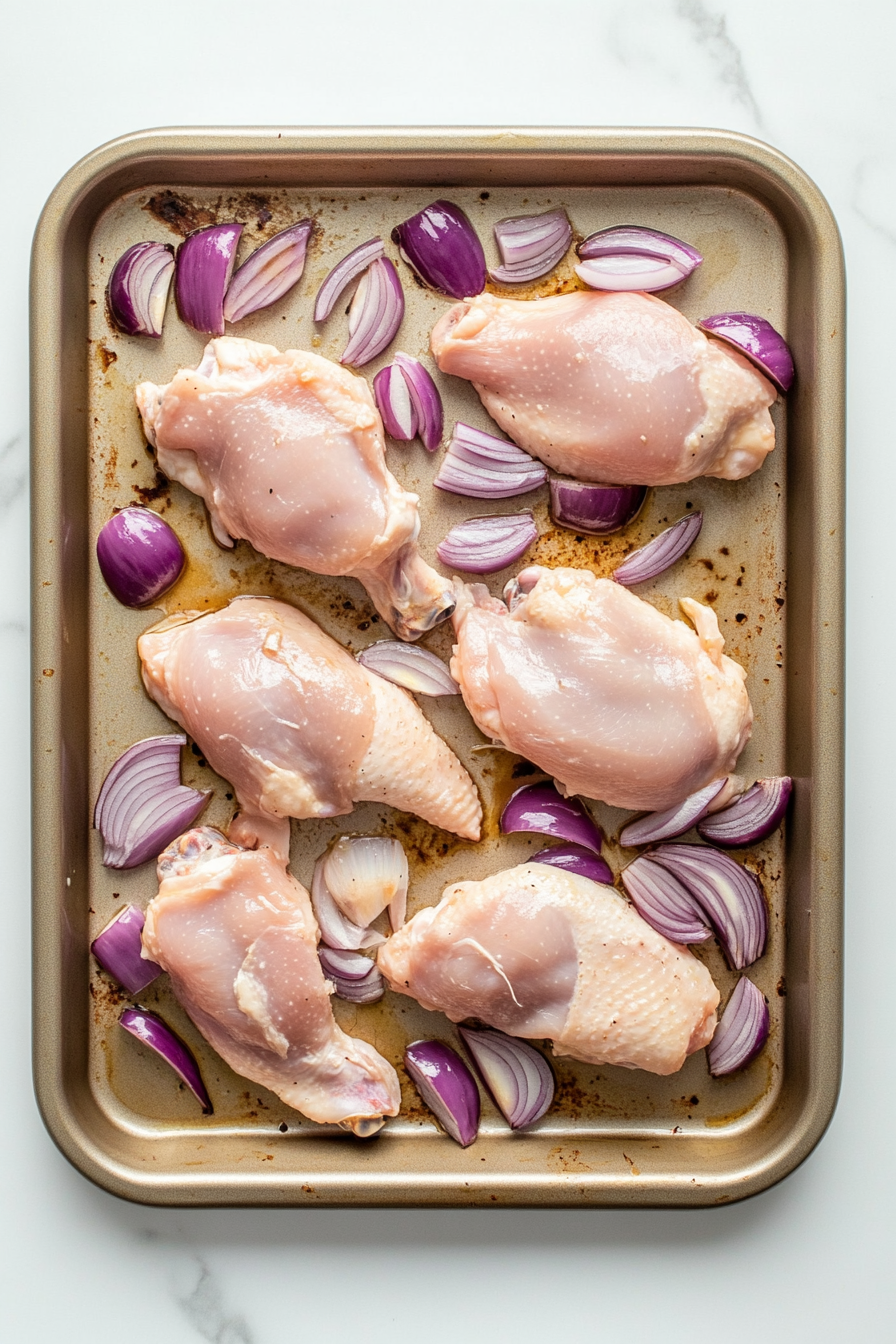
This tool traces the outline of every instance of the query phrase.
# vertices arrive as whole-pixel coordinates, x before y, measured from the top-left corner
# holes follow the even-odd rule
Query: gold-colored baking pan
[[[704,1205],[759,1192],[791,1171],[817,1143],[836,1105],[841,1042],[844,279],[838,229],[817,187],[788,159],[757,141],[723,132],[678,130],[268,130],[166,130],[133,135],[104,146],[72,168],[50,198],[35,235],[32,284],[34,681],[34,1070],[41,1112],[58,1147],[89,1178],[120,1196],[158,1204]],[[106,769],[128,743],[171,726],[140,689],[134,638],[161,613],[128,611],[111,599],[94,564],[94,537],[114,506],[148,500],[171,520],[189,551],[188,571],[162,604],[164,611],[218,605],[237,592],[267,592],[295,601],[352,650],[385,633],[355,581],[319,578],[266,561],[243,542],[227,554],[214,545],[196,497],[157,479],[133,404],[133,385],[197,360],[204,341],[170,311],[161,342],[130,339],[110,331],[102,300],[111,265],[127,244],[148,237],[172,242],[196,224],[235,217],[245,221],[244,247],[307,213],[320,222],[300,288],[280,304],[239,324],[240,335],[339,356],[346,333],[337,315],[317,335],[309,313],[320,278],[353,245],[403,219],[436,196],[448,194],[468,211],[486,241],[498,217],[564,204],[580,234],[618,221],[651,224],[695,243],[707,260],[672,299],[691,319],[732,308],[760,312],[788,335],[799,373],[792,393],[774,409],[779,446],[760,471],[744,482],[704,481],[652,491],[643,514],[623,536],[601,541],[552,530],[543,492],[532,497],[541,536],[530,558],[610,571],[621,548],[642,541],[690,507],[705,510],[705,527],[689,558],[640,593],[671,614],[686,593],[715,606],[730,653],[746,665],[757,724],[742,769],[795,777],[795,802],[785,830],[751,852],[772,907],[770,950],[751,972],[771,1003],[770,1045],[743,1074],[711,1080],[702,1052],[671,1078],[557,1060],[557,1102],[531,1133],[513,1135],[487,1104],[480,1139],[465,1151],[439,1132],[403,1077],[403,1114],[367,1143],[314,1125],[233,1073],[206,1047],[161,980],[145,992],[194,1047],[216,1107],[207,1119],[159,1061],[115,1025],[120,996],[89,958],[89,940],[122,902],[145,904],[154,892],[153,866],[117,873],[102,867],[90,811]],[[337,821],[293,823],[292,870],[307,883],[316,857],[338,830],[385,830],[403,839],[412,863],[411,909],[436,901],[445,883],[518,863],[538,841],[497,835],[496,816],[509,791],[531,776],[515,756],[488,750],[457,699],[432,701],[424,709],[470,767],[485,796],[486,838],[477,847],[370,804]],[[408,1039],[454,1034],[446,1020],[390,993],[375,1007],[336,1006],[344,1027],[369,1039],[398,1066]],[[418,446],[389,447],[390,468],[421,495],[426,558],[452,522],[482,508],[430,489],[435,461]],[[404,270],[407,306],[400,347],[420,355],[445,301],[414,284]],[[234,806],[229,786],[188,753],[184,781],[216,790],[206,820],[225,825]],[[446,417],[488,423],[471,387],[445,379]],[[698,948],[726,995],[734,981],[715,946]],[[576,278],[566,264],[528,295],[572,287]],[[622,813],[595,808],[609,837],[617,834]],[[444,656],[451,634],[442,627],[426,641]]]

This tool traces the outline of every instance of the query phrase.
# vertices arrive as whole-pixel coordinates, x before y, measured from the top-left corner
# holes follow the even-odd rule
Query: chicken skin
[[[724,644],[714,611],[688,598],[680,604],[696,629],[671,619],[612,580],[596,578],[590,571],[530,566],[507,589],[511,610],[479,584],[456,583],[458,602],[453,618],[457,641],[450,667],[479,730],[553,775],[564,792],[582,794],[620,808],[663,810],[731,771],[751,732],[752,714],[741,667],[722,653]]]
[[[655,486],[689,481],[703,475],[736,480],[755,472],[775,445],[775,434],[768,408],[777,396],[772,384],[742,356],[707,337],[665,301],[643,293],[580,291],[535,301],[510,300],[485,293],[454,306],[432,331],[431,346],[441,371],[472,381],[488,412],[518,445],[557,471],[584,481]]]
[[[417,495],[406,492],[386,468],[383,426],[366,380],[315,354],[291,349],[281,354],[274,347],[239,338],[225,337],[211,340],[197,369],[180,369],[166,387],[143,382],[135,393],[147,438],[156,450],[161,471],[205,499],[216,539],[227,548],[242,537],[267,557],[320,574],[354,576],[363,583],[379,612],[401,638],[414,639],[451,614],[451,586],[421,559],[416,542],[420,526]]]
[[[207,1041],[238,1074],[270,1089],[289,1105],[318,1123],[337,1123],[365,1137],[382,1127],[383,1117],[398,1114],[401,1093],[395,1070],[369,1044],[346,1035],[335,1022],[330,1001],[332,986],[326,981],[316,952],[319,934],[308,894],[270,849],[244,850],[210,828],[197,828],[179,837],[163,853],[158,862],[159,891],[147,909],[143,937],[144,954],[168,971],[176,997]]]
[[[436,735],[410,694],[364,668],[305,615],[286,603],[263,597],[239,597],[218,612],[175,615],[144,633],[138,641],[144,684],[152,699],[193,737],[211,766],[232,784],[242,807],[261,822],[255,836],[270,835],[272,818],[333,817],[351,812],[354,801],[384,802],[472,840],[480,838],[481,806],[472,780],[449,747]]]
[[[421,910],[378,951],[378,965],[394,991],[411,996],[428,1010],[441,1010],[454,1022],[472,1017],[514,1036],[552,1039],[554,1052],[592,1063],[644,1069],[663,1076],[678,1071],[688,1055],[707,1045],[713,1034],[719,994],[706,968],[688,951],[655,932],[615,889],[548,865],[529,862],[476,882],[460,882],[448,887],[437,906]]]

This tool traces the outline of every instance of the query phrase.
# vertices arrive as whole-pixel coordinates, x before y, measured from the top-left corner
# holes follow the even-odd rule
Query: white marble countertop
[[[896,474],[887,409],[894,379],[891,302],[896,298],[896,6],[886,0],[623,0],[454,0],[450,3],[278,0],[253,8],[222,0],[211,7],[166,0],[147,5],[46,0],[10,10],[4,19],[2,175],[0,466],[0,624],[7,750],[0,811],[10,847],[2,885],[6,981],[0,1202],[0,1337],[75,1344],[104,1337],[226,1344],[361,1337],[373,1344],[398,1338],[541,1341],[545,1336],[640,1341],[752,1340],[759,1330],[792,1340],[891,1339],[896,1147],[888,1138],[894,1100],[891,934],[896,923],[890,846],[896,722],[886,699],[896,638],[887,578],[892,527],[886,502]],[[27,344],[28,249],[39,210],[58,177],[82,154],[115,135],[151,125],[275,124],[633,124],[725,127],[761,136],[790,155],[819,183],[838,217],[846,248],[850,291],[848,811],[846,1063],[841,1101],[830,1131],[812,1157],[782,1185],[742,1205],[695,1212],[651,1211],[165,1211],[126,1205],[92,1187],[56,1153],[32,1101],[26,1009],[28,995]]]

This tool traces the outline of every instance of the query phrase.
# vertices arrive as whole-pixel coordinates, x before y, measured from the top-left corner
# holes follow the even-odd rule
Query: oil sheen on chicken
[[[332,987],[325,979],[317,954],[319,933],[307,891],[286,870],[285,861],[266,848],[246,851],[210,828],[197,828],[176,839],[158,859],[159,892],[147,908],[143,939],[144,954],[168,971],[175,995],[206,1040],[238,1074],[264,1086],[315,1122],[340,1124],[365,1137],[380,1128],[384,1117],[398,1114],[401,1094],[395,1070],[367,1043],[344,1034],[334,1020],[330,998]]]
[[[670,807],[713,780],[730,773],[751,732],[752,712],[744,684],[745,670],[722,653],[724,644],[714,611],[688,598],[680,604],[696,628],[669,618],[613,580],[597,579],[590,571],[531,566],[508,588],[511,610],[479,584],[455,583],[459,601],[453,617],[457,640],[450,667],[479,730],[554,776],[561,788],[620,807],[653,811]]]
[[[453,603],[449,584],[421,559],[416,542],[420,526],[417,496],[404,490],[386,468],[383,426],[366,380],[316,354],[292,349],[281,354],[276,348],[240,338],[225,337],[211,340],[197,369],[180,369],[166,387],[143,382],[135,392],[147,437],[156,450],[161,471],[204,498],[216,537],[224,547],[243,537],[265,556],[321,574],[354,576],[364,584],[381,615],[402,638],[413,639],[448,616]]]
[[[687,1056],[707,1045],[713,1034],[719,994],[706,968],[686,949],[671,943],[651,928],[615,889],[545,864],[527,863],[476,882],[459,882],[446,889],[438,905],[420,911],[378,951],[378,965],[393,989],[417,1000],[425,1009],[443,1011],[453,1022],[473,1017],[514,1036],[552,1039],[556,1055],[568,1055],[592,1064],[610,1064],[668,1075],[680,1069]]]
[[[138,642],[144,685],[162,709],[191,735],[214,770],[231,782],[243,809],[260,819],[330,817],[349,813],[356,801],[383,802],[472,840],[480,838],[481,806],[474,784],[456,756],[436,734],[410,694],[362,667],[308,617],[286,603],[263,597],[239,597],[218,612],[175,615],[144,633]]]
[[[703,475],[737,480],[755,471],[775,445],[775,432],[768,408],[777,396],[772,384],[742,356],[702,333],[668,303],[647,294],[581,291],[534,301],[500,298],[488,293],[461,302],[444,315],[432,332],[431,346],[440,370],[472,381],[487,411],[516,443],[558,471],[586,481],[654,486],[688,481]]]

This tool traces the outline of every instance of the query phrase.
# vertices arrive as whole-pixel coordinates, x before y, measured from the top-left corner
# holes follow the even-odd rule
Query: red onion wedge
[[[220,336],[224,334],[224,298],[230,284],[243,225],[233,222],[200,229],[188,235],[178,250],[175,283],[177,305],[182,320],[197,331]]]
[[[572,237],[572,229],[565,210],[558,209],[535,216],[520,216],[503,219],[494,225],[494,233],[503,264],[489,271],[491,278],[501,283],[518,283],[537,279],[545,275],[562,259],[569,247]]]
[[[393,928],[398,928],[404,920],[409,880],[407,857],[399,840],[383,836],[343,836],[336,841],[323,861],[323,878],[328,891],[343,915],[356,926],[367,927],[388,906]]]
[[[212,1114],[213,1108],[195,1059],[189,1048],[161,1017],[139,1007],[129,1007],[124,1009],[119,1018],[120,1025],[157,1054],[170,1066],[199,1102],[205,1115]]]
[[[529,492],[543,484],[547,477],[546,468],[511,442],[458,421],[455,427],[434,483],[437,488],[454,494],[489,499],[506,498]]]
[[[654,843],[681,835],[703,818],[722,789],[728,786],[728,777],[724,776],[691,795],[681,803],[662,812],[650,814],[630,823],[620,832],[619,843],[625,847]]]
[[[792,354],[785,340],[767,320],[755,315],[739,312],[729,312],[701,319],[697,324],[703,330],[725,341],[746,356],[759,367],[782,393],[786,393],[792,385],[795,374]]]
[[[524,832],[535,832],[583,846],[599,855],[602,842],[601,833],[579,798],[563,798],[552,783],[543,782],[524,786],[513,793],[504,808],[500,820],[501,833]]]
[[[553,476],[550,481],[551,512],[555,523],[579,532],[598,535],[610,534],[619,530],[635,518],[643,505],[647,492],[645,486],[610,486],[577,481]]]
[[[118,601],[129,607],[141,607],[152,603],[175,583],[182,573],[186,560],[182,545],[170,525],[155,512],[139,506],[132,506],[124,509],[108,520],[99,533],[96,544],[97,559],[105,582]]]
[[[125,334],[159,338],[162,332],[170,285],[175,269],[174,249],[169,245],[155,242],[141,242],[129,247],[114,265],[106,292],[109,315],[114,326]]]
[[[343,914],[328,888],[324,874],[327,855],[316,862],[310,891],[313,909],[319,926],[323,943],[334,950],[345,951],[356,951],[363,948],[373,948],[385,942],[384,936],[374,929],[356,924]]]
[[[403,290],[393,263],[385,256],[373,261],[363,275],[354,296],[349,313],[349,340],[340,360],[341,364],[365,365],[381,353],[395,337],[403,319],[405,307]]]
[[[767,1002],[757,987],[747,977],[741,976],[723,1013],[707,1051],[709,1070],[713,1076],[724,1076],[746,1067],[761,1051],[769,1035],[770,1017]]]
[[[444,565],[466,572],[482,574],[492,573],[516,562],[537,538],[538,533],[532,513],[527,511],[514,515],[495,515],[474,518],[455,526],[437,548],[437,555]]]
[[[257,311],[269,307],[292,289],[301,277],[304,269],[308,243],[314,227],[312,219],[305,219],[277,234],[257,248],[235,272],[226,292],[223,308],[223,317],[226,322],[235,323]]]
[[[474,1029],[459,1027],[459,1032],[487,1089],[501,1113],[512,1129],[521,1129],[538,1122],[551,1106],[555,1091],[555,1079],[548,1060],[530,1044],[492,1029]]]
[[[401,255],[426,285],[449,296],[459,299],[479,294],[485,287],[487,271],[482,245],[468,217],[458,206],[446,200],[437,200],[392,230],[392,238],[399,248]]]
[[[762,887],[754,874],[726,855],[708,846],[684,844],[664,844],[651,851],[650,858],[676,876],[691,894],[702,912],[711,924],[732,969],[741,970],[758,960],[765,950],[768,930],[768,914]]]
[[[732,848],[755,844],[767,837],[780,825],[787,810],[793,787],[791,777],[775,777],[758,781],[728,807],[700,821],[697,828],[703,839],[726,848]]]
[[[370,645],[356,655],[357,661],[370,670],[409,691],[434,697],[459,694],[459,688],[443,661],[427,650],[395,640],[386,640]]]
[[[691,894],[673,874],[643,854],[622,870],[621,879],[624,888],[641,917],[654,929],[672,942],[687,945],[706,941],[713,934]]]
[[[443,408],[440,394],[430,374],[420,361],[401,352],[395,352],[393,363],[380,371],[375,377],[373,383],[375,398],[388,434],[399,441],[409,441],[419,436],[427,451],[435,451],[441,440],[443,425]]]
[[[612,577],[620,584],[629,587],[651,580],[669,568],[683,556],[696,539],[702,529],[703,515],[701,511],[696,511],[685,516],[642,547],[632,552],[614,572]]]
[[[423,1101],[432,1111],[446,1132],[462,1147],[468,1147],[477,1137],[480,1117],[480,1100],[475,1081],[468,1067],[453,1049],[439,1041],[417,1041],[407,1047],[404,1057],[405,1066]]]
[[[91,951],[102,968],[131,995],[137,995],[161,974],[161,967],[152,961],[141,956],[142,944],[142,932],[145,920],[144,913],[135,906],[127,905],[117,913],[91,944]]]
[[[362,1004],[375,1002],[382,998],[385,991],[384,979],[375,962],[359,953],[331,949],[327,947],[320,947],[318,955],[326,977],[334,986],[336,996],[353,1003]]]
[[[327,319],[344,289],[375,260],[384,256],[384,246],[381,238],[374,237],[356,248],[345,257],[328,273],[317,294],[314,311],[314,322],[319,323]]]
[[[146,738],[127,749],[111,767],[102,786],[95,808],[94,825],[104,840],[103,865],[118,869],[131,868],[159,855],[176,836],[190,829],[212,794],[183,786],[180,781],[180,749],[187,741],[183,734]]]
[[[567,843],[543,849],[532,855],[528,862],[547,864],[606,885],[613,885],[614,879],[612,870],[603,858],[590,849],[574,843]]]
[[[380,369],[373,379],[374,396],[387,433],[395,440],[409,442],[417,436],[419,426],[416,408],[412,402],[407,382],[397,362]]]
[[[641,291],[652,292],[670,287],[687,278],[702,262],[702,255],[694,248],[678,239],[659,231],[635,225],[610,227],[590,235],[577,249],[581,262],[575,271],[584,282],[594,288],[619,291]]]

